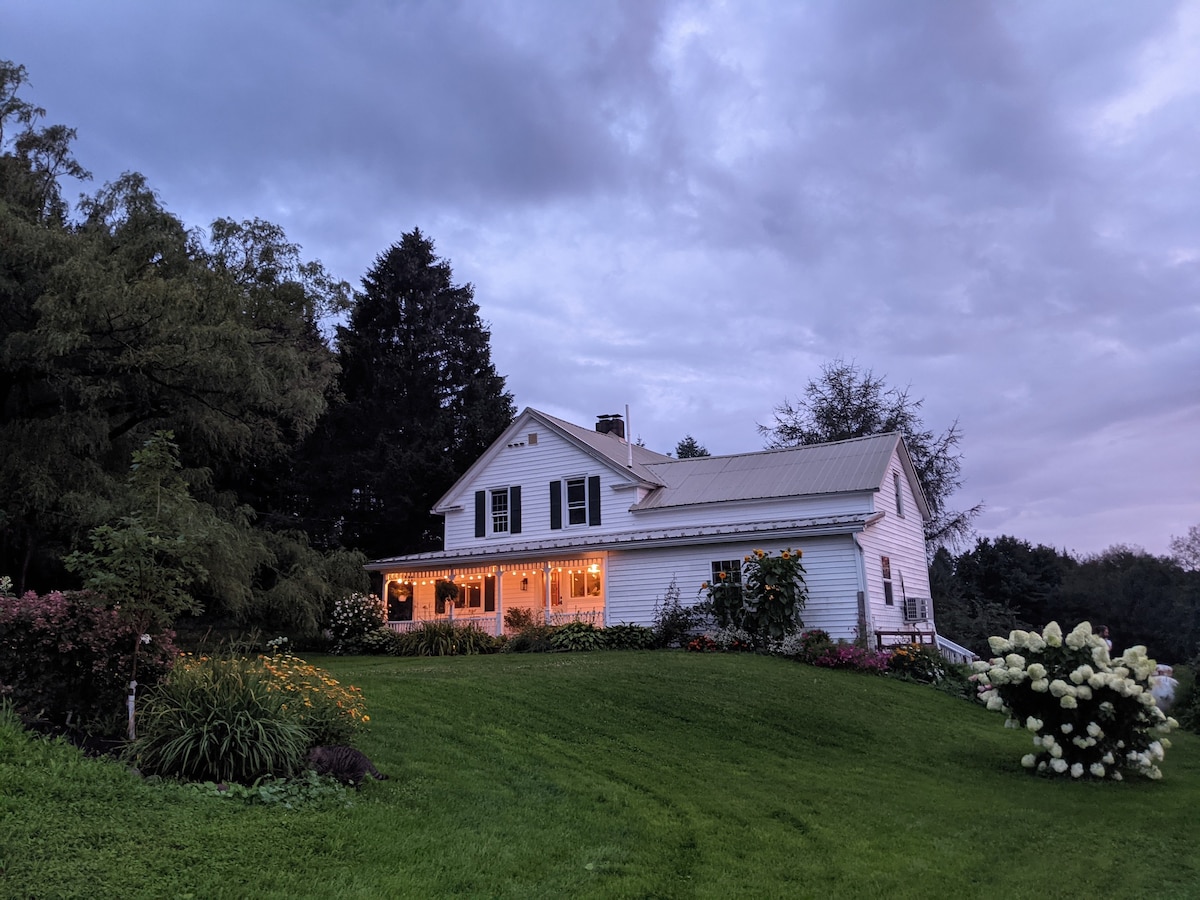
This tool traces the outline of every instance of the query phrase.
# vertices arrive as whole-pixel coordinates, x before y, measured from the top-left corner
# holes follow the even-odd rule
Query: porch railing
[[[958,664],[968,664],[977,659],[977,655],[968,649],[935,632],[910,630],[897,630],[895,631],[876,631],[877,649],[882,649],[902,643],[911,643],[934,647],[946,661]]]
[[[976,654],[964,647],[938,634],[937,639],[938,650],[947,661],[963,665],[968,664],[978,659]]]
[[[490,635],[496,636],[498,633],[496,620],[495,616],[477,617],[459,616],[452,620],[447,617],[440,617],[433,619],[402,621],[390,621],[386,623],[386,627],[393,631],[401,634],[422,629],[427,624],[443,624],[451,622],[458,627],[471,627]]]
[[[494,636],[511,630],[498,623],[495,615],[477,616],[456,615],[453,619],[441,616],[431,619],[423,619],[407,621],[388,621],[385,626],[396,633],[405,633],[423,628],[427,624],[452,622],[459,627],[472,627]],[[603,626],[603,610],[581,610],[575,611],[550,613],[548,624],[557,626],[577,621],[587,622],[598,627]],[[545,617],[545,613],[539,610],[540,616]]]

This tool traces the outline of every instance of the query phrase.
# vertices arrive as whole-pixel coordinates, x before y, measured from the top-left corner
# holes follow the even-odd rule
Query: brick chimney
[[[620,414],[602,414],[597,416],[597,422],[595,428],[596,432],[604,434],[612,434],[623,440],[625,437],[625,427],[623,419]]]

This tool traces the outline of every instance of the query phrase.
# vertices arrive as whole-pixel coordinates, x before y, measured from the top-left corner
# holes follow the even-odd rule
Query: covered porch
[[[585,557],[503,560],[491,565],[468,565],[468,561],[432,566],[427,561],[411,569],[399,564],[381,571],[382,593],[387,605],[387,627],[399,633],[417,629],[429,622],[452,622],[477,628],[489,634],[498,635],[517,630],[505,625],[506,613],[513,622],[513,610],[523,610],[528,620],[553,624],[584,620],[601,628],[606,622],[606,554],[599,553]]]

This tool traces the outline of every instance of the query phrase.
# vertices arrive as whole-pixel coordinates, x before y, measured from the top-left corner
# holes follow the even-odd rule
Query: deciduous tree
[[[897,431],[903,435],[933,517],[926,527],[926,538],[932,548],[943,545],[953,546],[969,536],[972,521],[982,508],[981,504],[961,512],[948,508],[949,499],[961,485],[961,453],[957,450],[962,436],[956,421],[938,435],[926,427],[919,413],[924,400],[911,398],[907,389],[889,388],[883,379],[851,362],[837,359],[823,366],[820,377],[810,380],[803,395],[794,402],[786,400],[774,410],[774,424],[758,426],[769,448],[790,447],[849,439]]]

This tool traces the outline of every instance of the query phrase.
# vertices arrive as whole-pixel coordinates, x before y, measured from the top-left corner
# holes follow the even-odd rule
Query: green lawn
[[[313,659],[365,691],[374,729],[359,742],[391,780],[367,785],[352,806],[293,809],[253,806],[139,781],[114,764],[82,763],[63,748],[28,749],[0,736],[0,892],[9,897],[914,897],[1200,897],[1200,738],[1183,733],[1174,738],[1159,782],[1061,783],[1031,777],[1018,764],[1029,734],[1003,729],[1001,717],[928,688],[757,656],[611,652],[428,659]]]

